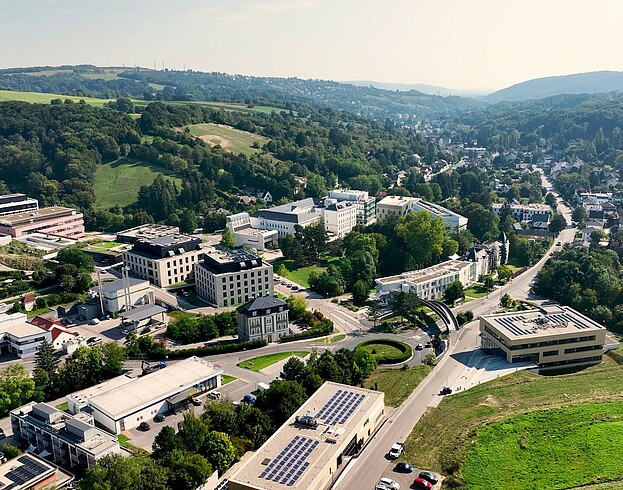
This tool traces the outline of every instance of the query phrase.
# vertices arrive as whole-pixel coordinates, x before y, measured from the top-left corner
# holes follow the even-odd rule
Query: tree
[[[509,266],[503,264],[499,266],[498,265],[497,273],[499,282],[503,284],[505,284],[511,279],[513,275],[513,271],[512,270]]]
[[[222,235],[220,243],[223,247],[230,248],[234,248],[236,247],[236,243],[235,238],[232,231],[227,227],[225,227],[222,233]]]
[[[168,456],[174,451],[181,448],[181,442],[175,432],[174,428],[165,425],[156,436],[154,439],[152,446],[152,456],[156,459],[161,459]]]
[[[504,308],[508,308],[512,307],[513,303],[513,300],[511,296],[507,293],[500,298],[500,305]]]
[[[254,404],[256,408],[267,414],[273,422],[274,426],[280,426],[306,401],[307,395],[301,385],[294,381],[277,380],[272,382],[269,389],[263,391],[258,395]]]
[[[171,460],[169,464],[170,473],[169,488],[177,490],[194,490],[203,484],[212,473],[212,467],[204,457],[199,454],[191,454],[178,450],[171,455]]]
[[[78,269],[84,269],[89,272],[95,271],[95,264],[93,258],[76,246],[71,246],[69,247],[61,248],[58,253],[57,258],[58,262],[62,264],[69,264],[73,265]]]
[[[12,459],[17,457],[22,454],[22,451],[17,447],[10,444],[4,443],[0,448],[0,452],[8,459]]]
[[[489,291],[493,290],[495,284],[492,276],[490,275],[486,275],[483,279],[483,284],[486,290]]]
[[[290,320],[296,320],[302,317],[306,310],[307,310],[308,304],[306,300],[303,296],[295,295],[291,295],[286,300],[288,307]]]
[[[304,378],[308,375],[308,371],[306,367],[305,363],[295,356],[291,356],[288,360],[284,365],[281,373],[280,378],[287,381],[295,381],[302,385]]]
[[[51,343],[44,339],[40,344],[35,356],[35,367],[44,371],[50,375],[52,375],[56,373],[61,360],[58,358],[54,349]]]
[[[354,362],[358,368],[362,379],[366,378],[375,370],[377,366],[377,362],[370,350],[364,348],[360,348],[354,350]]]
[[[217,431],[212,431],[207,434],[202,448],[202,452],[212,467],[222,475],[226,470],[230,468],[237,459],[236,449],[233,445],[229,437],[226,433]]]
[[[0,414],[5,414],[10,410],[31,401],[35,393],[35,384],[26,370],[22,365],[16,364],[8,366],[0,371]]]
[[[455,280],[447,286],[443,296],[448,303],[452,304],[456,301],[465,297],[464,287],[460,280]]]
[[[587,217],[587,213],[585,208],[583,206],[579,206],[575,208],[574,209],[572,213],[572,220],[576,222],[577,223],[579,228],[584,228],[586,224]]]
[[[115,342],[107,342],[95,347],[99,349],[102,355],[102,378],[110,378],[118,375],[122,373],[126,356],[125,349]]]
[[[282,277],[286,277],[287,276],[289,271],[285,265],[286,264],[281,263],[277,268],[275,271],[276,274]]]
[[[568,223],[562,214],[555,214],[551,221],[549,225],[549,230],[557,235],[566,228]]]
[[[445,234],[445,230],[442,218],[433,217],[430,213],[423,211],[418,211],[407,215],[399,220],[396,226],[396,234],[402,238],[406,244],[408,253],[419,266],[423,267],[431,264],[433,260],[441,256],[443,251],[443,245]]]
[[[369,292],[369,287],[367,283],[362,280],[358,280],[352,287],[352,291],[353,303],[357,305],[362,305],[368,300]]]
[[[178,431],[177,435],[182,448],[193,453],[199,453],[203,445],[208,432],[208,427],[204,420],[196,417],[194,411],[189,411],[185,413],[182,421],[178,423]]]

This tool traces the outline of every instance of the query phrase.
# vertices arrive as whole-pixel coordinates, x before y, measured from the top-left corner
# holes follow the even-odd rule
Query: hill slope
[[[481,90],[461,90],[448,88],[439,86],[420,83],[415,84],[401,83],[381,82],[365,80],[358,81],[349,81],[343,82],[362,87],[372,87],[384,90],[406,92],[414,90],[427,95],[449,96],[472,97],[480,97],[486,95],[489,91]]]
[[[516,101],[538,99],[562,94],[599,93],[610,92],[623,89],[623,72],[609,71],[599,71],[534,79],[516,84],[483,97],[487,102]]]

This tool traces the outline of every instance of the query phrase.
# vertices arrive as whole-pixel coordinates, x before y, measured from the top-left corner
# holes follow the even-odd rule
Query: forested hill
[[[109,98],[124,97],[147,100],[202,101],[233,102],[260,105],[275,105],[287,109],[299,104],[307,104],[316,107],[331,107],[383,119],[399,115],[408,115],[423,119],[449,115],[484,105],[482,101],[459,97],[442,97],[423,94],[415,90],[404,92],[391,91],[370,87],[358,87],[351,84],[320,80],[307,80],[292,78],[259,77],[190,71],[159,71],[142,69],[100,68],[89,65],[75,66],[0,69],[0,89],[53,93],[69,95]]]
[[[487,102],[515,101],[532,100],[564,94],[584,94],[605,93],[619,90],[623,90],[623,72],[609,71],[600,71],[534,79],[516,84],[483,97]]]

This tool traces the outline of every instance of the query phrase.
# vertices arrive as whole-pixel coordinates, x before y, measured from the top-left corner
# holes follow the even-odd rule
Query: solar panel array
[[[516,336],[531,334],[533,330],[527,330],[520,327],[515,324],[515,322],[524,320],[524,316],[516,316],[518,317],[513,317],[513,319],[502,317],[497,318],[497,321],[504,327],[514,335],[518,335]]]
[[[286,484],[292,487],[310,465],[306,460],[312,452],[318,446],[319,441],[296,435],[290,442],[279,454],[278,456],[271,461],[263,472],[259,476],[277,483]]]
[[[9,490],[20,487],[34,478],[48,471],[48,467],[40,463],[27,455],[23,455],[16,460],[22,464],[20,466],[6,473],[5,477],[13,482],[13,483],[3,488],[3,490]]]
[[[317,416],[325,421],[326,424],[333,425],[345,423],[361,403],[365,397],[365,395],[347,390],[338,390],[321,409],[318,413]]]
[[[547,316],[547,319],[555,323],[562,324],[566,324],[571,323],[575,327],[582,330],[591,328],[591,326],[585,323],[581,318],[572,316],[567,313],[560,314],[551,314]]]
[[[542,318],[547,321],[559,325],[567,325],[569,324],[578,329],[583,330],[593,328],[590,324],[586,323],[582,318],[571,315],[568,313],[561,313],[559,314],[549,314]],[[498,322],[509,331],[516,336],[532,334],[533,332],[533,328],[525,329],[517,325],[520,321],[524,321],[525,317],[523,315],[510,318],[501,317],[497,318]]]

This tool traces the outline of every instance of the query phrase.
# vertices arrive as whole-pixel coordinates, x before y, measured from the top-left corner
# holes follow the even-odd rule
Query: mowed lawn
[[[405,369],[386,369],[380,368],[373,372],[364,382],[364,387],[370,389],[375,389],[385,393],[385,404],[389,406],[396,407],[400,405],[414,390],[424,379],[432,369],[431,367],[424,365],[414,366]]]
[[[126,158],[113,162],[99,165],[96,173],[94,187],[96,199],[95,208],[107,209],[116,205],[123,207],[133,204],[137,200],[140,187],[146,185],[150,185],[159,174],[165,175],[160,168],[146,163]],[[166,176],[166,178],[173,180],[181,187],[181,178]]]
[[[251,147],[256,141],[260,146],[267,142],[267,138],[250,132],[242,131],[232,127],[210,123],[204,124],[198,124],[187,126],[192,135],[201,137],[205,141],[213,145],[219,145],[225,149],[234,153],[240,153],[249,156],[261,150]]]
[[[407,440],[405,459],[417,466],[450,475],[461,488],[558,489],[623,478],[623,460],[616,449],[623,443],[623,368],[608,357],[605,363],[572,374],[541,376],[522,371],[445,398],[438,407],[430,410],[422,417]]]
[[[325,271],[328,266],[333,262],[337,262],[339,258],[334,257],[327,260],[323,260],[318,264],[314,264],[300,267],[293,260],[279,259],[272,262],[273,270],[278,274],[277,270],[282,263],[285,266],[288,272],[283,276],[287,279],[306,288],[309,288],[309,276],[313,270],[319,274]]]
[[[310,352],[302,351],[291,351],[289,352],[282,352],[256,357],[239,363],[238,366],[256,372],[261,370],[278,362],[293,356],[303,357],[307,356]]]

